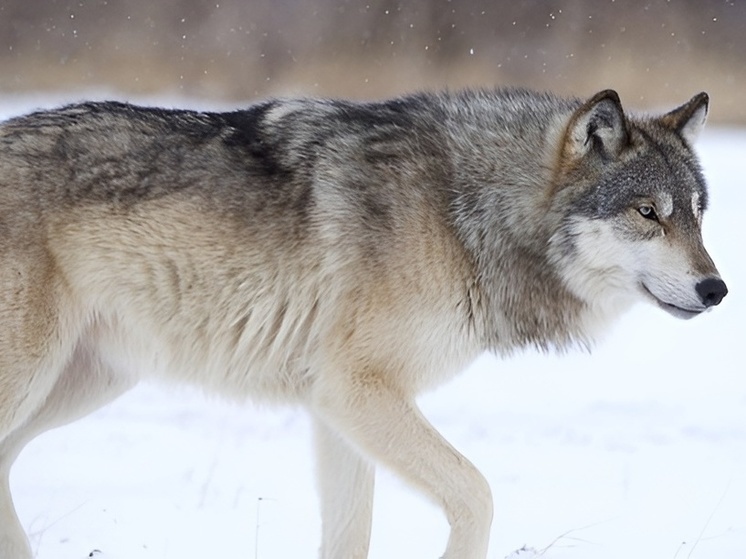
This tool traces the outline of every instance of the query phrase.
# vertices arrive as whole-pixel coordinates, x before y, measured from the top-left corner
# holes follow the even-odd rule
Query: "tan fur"
[[[12,505],[7,479],[12,463],[24,445],[41,431],[85,415],[147,377],[193,384],[231,399],[303,404],[314,417],[322,517],[322,559],[365,559],[369,548],[375,464],[387,466],[443,508],[451,527],[445,559],[485,559],[492,516],[491,492],[483,476],[436,431],[417,409],[416,395],[453,377],[483,350],[507,353],[518,347],[558,348],[587,344],[634,301],[647,297],[676,315],[691,316],[719,303],[726,291],[698,233],[705,188],[688,145],[704,121],[707,99],[701,96],[659,120],[629,119],[614,92],[605,91],[584,102],[521,91],[416,96],[374,105],[308,100],[272,101],[235,113],[199,113],[138,108],[114,103],[80,105],[11,120],[0,131],[0,559],[29,559],[32,555]]]

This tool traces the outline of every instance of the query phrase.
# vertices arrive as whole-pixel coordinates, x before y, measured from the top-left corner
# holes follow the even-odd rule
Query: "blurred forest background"
[[[711,94],[713,120],[746,125],[746,0],[285,0],[45,0],[0,0],[0,95],[12,96],[66,92],[67,97],[114,97],[134,100],[168,98],[238,104],[273,95],[321,95],[373,99],[425,88],[517,85],[585,96],[607,87],[618,89],[626,105],[648,110],[679,103],[703,89]]]

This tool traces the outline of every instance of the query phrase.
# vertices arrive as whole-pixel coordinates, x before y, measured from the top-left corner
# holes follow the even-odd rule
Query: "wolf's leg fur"
[[[360,447],[365,454],[379,461],[418,488],[443,508],[451,527],[451,532],[443,559],[485,559],[487,552],[492,514],[492,500],[489,485],[475,467],[451,446],[427,421],[414,403],[384,383],[367,376],[368,382],[358,378],[337,379],[318,388],[314,396],[314,409],[324,422]],[[342,517],[335,517],[336,521],[342,522]]]
[[[374,466],[336,432],[326,426],[322,420],[316,419],[314,424],[317,468],[322,517],[322,530],[321,559],[365,559],[368,555],[371,528],[374,482]]]
[[[9,473],[13,463],[24,446],[37,435],[49,429],[67,423],[85,415],[104,405],[123,393],[133,385],[135,381],[119,377],[96,357],[91,350],[78,347],[42,405],[25,422],[18,426],[0,442],[0,559],[30,559],[32,555],[25,533],[14,509],[9,487]]]

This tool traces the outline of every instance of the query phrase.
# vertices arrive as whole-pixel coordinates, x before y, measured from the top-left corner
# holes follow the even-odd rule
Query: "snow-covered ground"
[[[734,559],[746,557],[746,327],[746,266],[743,261],[746,205],[746,130],[708,130],[698,146],[711,187],[711,209],[705,217],[705,241],[731,291],[719,309],[682,323],[653,308],[639,307],[626,316],[592,355],[545,356],[530,353],[502,361],[485,355],[454,382],[420,399],[427,416],[490,480],[496,504],[489,559],[566,559]],[[41,436],[27,447],[14,468],[11,480],[17,507],[40,559],[82,559],[98,548],[98,559],[314,558],[320,540],[308,420],[300,410],[241,408],[188,391],[145,385],[82,421]],[[437,558],[446,544],[447,525],[440,512],[384,470],[378,474],[371,558]],[[2,116],[18,113],[49,100],[19,99],[0,104]]]

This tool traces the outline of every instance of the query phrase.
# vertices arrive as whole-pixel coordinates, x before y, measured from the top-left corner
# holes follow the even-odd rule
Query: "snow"
[[[425,414],[489,479],[496,504],[489,558],[494,559],[746,558],[746,381],[743,377],[744,304],[743,224],[746,130],[712,129],[697,144],[711,188],[711,208],[705,217],[705,241],[731,291],[720,307],[691,321],[678,321],[651,307],[635,307],[593,353],[549,356],[528,353],[503,360],[484,355],[455,381],[420,400]],[[39,559],[186,559],[208,557],[271,559],[315,556],[320,541],[309,423],[302,410],[242,408],[189,391],[144,384],[109,406],[76,423],[40,436],[23,452],[10,476],[15,502]],[[440,556],[449,531],[441,512],[386,471],[378,471],[371,559]],[[20,98],[0,104],[6,117],[49,102]]]

